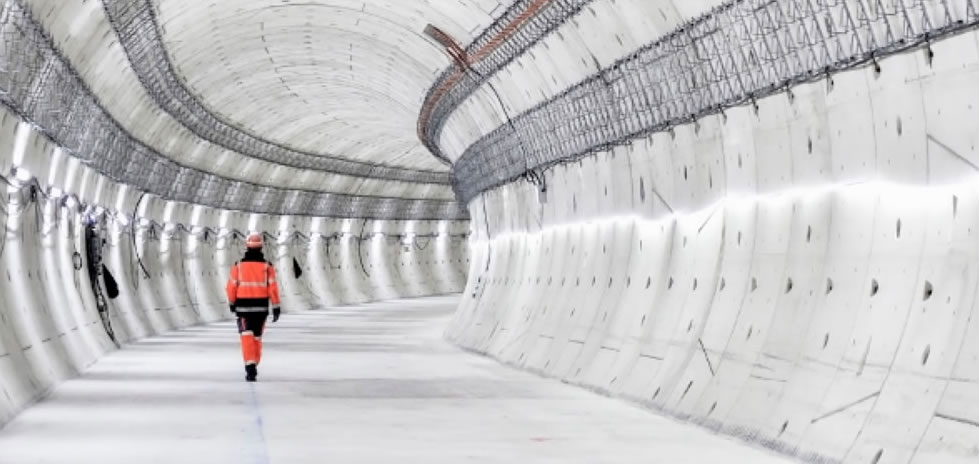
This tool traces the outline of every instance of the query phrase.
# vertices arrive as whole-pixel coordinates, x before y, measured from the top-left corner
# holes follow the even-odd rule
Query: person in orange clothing
[[[236,315],[246,373],[246,381],[253,382],[257,380],[257,368],[261,360],[262,350],[262,337],[271,306],[272,322],[277,322],[281,314],[279,291],[276,279],[275,268],[265,258],[262,251],[263,245],[262,235],[253,234],[248,237],[246,242],[247,250],[243,258],[233,266],[226,287],[226,291],[232,313]]]

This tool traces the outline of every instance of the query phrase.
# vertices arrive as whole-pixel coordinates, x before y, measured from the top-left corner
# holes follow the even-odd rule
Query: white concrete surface
[[[742,107],[546,171],[547,196],[522,181],[485,193],[469,206],[474,222],[413,222],[274,217],[208,209],[149,197],[137,206],[138,193],[79,164],[3,110],[0,121],[0,173],[16,165],[36,176],[44,189],[56,189],[105,208],[106,265],[122,286],[108,313],[120,342],[147,340],[109,357],[11,425],[0,443],[0,463],[14,449],[63,457],[50,443],[70,443],[84,455],[133,462],[144,448],[153,452],[148,462],[204,456],[211,461],[304,462],[402,459],[408,446],[420,462],[524,460],[603,462],[705,460],[759,463],[749,449],[703,433],[706,428],[815,463],[969,463],[979,460],[979,334],[975,311],[979,281],[979,161],[975,124],[979,104],[979,34],[972,31],[931,44],[932,60],[918,50],[879,61],[880,70],[857,69]],[[44,199],[27,207],[8,198],[0,281],[0,424],[113,349],[100,323],[87,275],[70,268],[73,251],[81,249],[82,214]],[[307,175],[225,153],[199,141],[148,101],[94,1],[30,0],[31,6],[124,127],[173,158],[241,178],[281,185],[444,197],[449,190]],[[720,3],[716,0],[596,0],[575,18],[492,79],[511,115],[555,95],[594,71]],[[280,268],[287,318],[277,330],[296,339],[269,342],[271,362],[255,394],[234,378],[235,340],[219,322],[227,316],[221,289],[224,271],[242,250],[234,230],[264,230],[275,236],[269,254]],[[401,49],[396,30],[383,30],[383,47],[356,55],[377,66],[351,99],[329,103],[351,120],[328,125],[333,132],[374,118],[347,114],[347,105],[370,114],[393,99],[401,104],[354,147],[358,133],[329,139],[357,159],[413,160],[419,154],[412,135],[401,133],[427,82],[448,61],[437,47],[412,35],[419,56],[386,60]],[[248,73],[248,92],[262,93],[262,101],[236,100],[220,71],[246,72],[258,57],[210,72],[221,52],[196,39],[196,15],[218,18],[221,29],[254,45],[254,31],[238,31],[225,2],[174,8],[175,2],[160,10],[175,26],[166,37],[179,39],[177,60],[211,104],[267,138],[317,148],[325,135],[288,133],[279,120],[250,120],[278,103],[278,82],[266,73]],[[449,341],[514,366],[638,404],[646,411],[503,369],[481,358],[458,354],[435,340],[444,311],[379,305],[332,312],[305,310],[373,300],[452,292],[461,289],[470,268],[462,302],[445,331]],[[503,122],[494,93],[483,87],[452,115],[441,140],[451,158]],[[465,1],[450,13],[461,22],[446,26],[457,37],[471,37],[498,12],[501,1]],[[428,13],[398,5],[414,32],[422,29],[434,2],[421,2]],[[364,36],[340,21],[316,40]],[[301,59],[305,45],[289,36],[271,39]],[[414,70],[411,83],[390,70],[396,61]],[[90,437],[133,436],[130,448]],[[293,259],[306,270],[303,280],[290,278]],[[132,229],[122,219],[134,210],[143,223]],[[274,28],[288,31],[295,18],[282,17]],[[703,426],[693,430],[651,412]],[[123,407],[144,413],[124,423]],[[383,21],[374,17],[362,27],[376,30]],[[327,98],[335,93],[316,87],[310,93]],[[327,121],[313,114],[306,122],[312,127]],[[288,112],[304,111],[291,96]],[[194,64],[203,49],[211,60]],[[319,74],[293,74],[297,82]]]
[[[635,402],[651,409],[811,461],[858,463],[962,463],[979,461],[979,331],[975,317],[979,231],[975,212],[979,204],[979,158],[973,121],[979,108],[979,34],[972,31],[932,44],[933,62],[920,50],[880,60],[880,73],[866,67],[834,75],[832,81],[796,86],[792,93],[759,100],[757,109],[741,107],[546,171],[547,195],[522,180],[484,194],[469,206],[473,219],[472,266],[464,300],[447,334],[455,343],[525,369]],[[511,65],[513,73],[498,84],[506,99],[519,100],[536,69]],[[468,128],[446,128],[464,149]]]
[[[434,75],[450,63],[448,56],[421,32],[430,21],[466,43],[504,10],[511,0],[414,0],[409,3],[371,0],[355,4],[348,2],[290,2],[222,0],[206,3],[169,0],[154,3],[177,75],[214,114],[257,137],[312,153],[417,169],[448,170],[419,144],[415,132],[417,113]],[[256,184],[361,195],[453,199],[450,186],[362,178],[294,168],[243,156],[195,135],[154,102],[133,71],[99,1],[75,0],[26,0],[27,5],[108,110],[129,133],[166,156],[188,166]]]
[[[6,464],[255,463],[461,463],[466,462],[589,463],[706,463],[727,462],[776,463],[784,460],[766,451],[750,448],[703,430],[649,414],[637,407],[511,369],[454,348],[442,339],[441,331],[458,302],[458,296],[394,301],[288,315],[266,332],[266,351],[257,385],[243,382],[234,327],[229,322],[189,328],[146,339],[106,356],[78,378],[60,385],[51,396],[0,430],[0,463]]]
[[[243,238],[234,232],[263,231],[269,234],[265,255],[278,267],[284,311],[293,313],[334,305],[403,297],[454,293],[463,289],[468,264],[467,221],[373,221],[256,215],[165,201],[153,196],[142,197],[136,189],[115,183],[62,154],[55,146],[11,113],[0,108],[0,149],[0,172],[29,172],[37,182],[34,200],[28,187],[2,187],[0,218],[6,226],[0,233],[0,425],[6,422],[60,382],[73,377],[115,347],[102,322],[87,267],[85,224],[93,221],[103,242],[103,263],[119,286],[119,296],[107,301],[107,318],[118,342],[126,343],[172,330],[230,318],[223,287],[229,268],[243,253]],[[298,280],[293,273],[294,260],[304,272]],[[104,278],[97,283],[105,291]]]

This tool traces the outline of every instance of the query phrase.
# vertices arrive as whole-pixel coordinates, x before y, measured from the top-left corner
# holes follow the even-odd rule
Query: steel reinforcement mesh
[[[460,69],[458,65],[454,65],[440,75],[426,95],[418,124],[419,136],[426,147],[438,158],[449,164],[437,143],[450,115],[457,108],[481,86],[485,84],[494,74],[505,67],[571,18],[593,0],[517,0],[483,32],[465,48],[469,69]]]
[[[261,213],[380,219],[464,219],[469,216],[461,204],[449,201],[354,196],[270,187],[233,180],[177,164],[133,138],[107,112],[20,0],[4,0],[0,7],[0,102],[23,119],[34,124],[39,131],[90,167],[112,179],[169,200],[180,201],[226,209]]]
[[[740,0],[728,2],[619,61],[495,129],[468,148],[454,166],[456,194],[466,203],[483,191],[509,182],[529,172],[605,150],[639,138],[786,90],[798,84],[817,80],[970,28],[979,23],[979,0]],[[529,49],[523,42],[499,47],[514,52],[509,61]],[[462,103],[453,101],[454,105],[443,106],[433,118],[443,120]],[[515,34],[510,41],[524,40]]]
[[[197,136],[226,149],[251,157],[290,167],[323,171],[352,176],[420,183],[451,184],[450,173],[407,169],[349,160],[334,156],[298,151],[258,137],[226,122],[206,108],[196,96],[191,93],[177,76],[165,47],[153,3],[149,0],[102,0],[103,7],[138,78],[152,99],[164,110]]]

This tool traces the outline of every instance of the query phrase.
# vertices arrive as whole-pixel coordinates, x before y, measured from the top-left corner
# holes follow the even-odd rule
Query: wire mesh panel
[[[202,104],[177,77],[166,50],[151,0],[101,0],[112,26],[116,32],[137,76],[153,100],[163,109],[196,135],[226,149],[251,157],[296,168],[318,170],[354,176],[423,183],[450,184],[450,173],[407,169],[349,160],[333,156],[301,152],[252,135],[218,117]]]
[[[659,40],[644,47],[558,95],[514,118],[468,147],[454,166],[457,194],[466,203],[485,190],[507,183],[531,170],[608,149],[616,145],[785,90],[796,84],[807,82],[878,59],[975,26],[979,20],[977,0],[739,0],[726,3]]]
[[[517,0],[464,50],[469,69],[464,69],[454,66],[442,73],[427,93],[418,123],[419,136],[423,143],[436,157],[449,162],[437,144],[450,114],[497,72],[505,67],[567,21],[593,0]]]
[[[462,205],[452,201],[363,197],[270,187],[232,180],[175,163],[132,137],[109,114],[67,61],[54,46],[52,41],[20,0],[5,0],[0,3],[0,102],[21,118],[34,124],[38,130],[70,154],[116,182],[132,185],[168,200],[186,201],[218,208],[263,213],[335,216],[341,211],[345,217],[367,217],[381,219],[463,219],[469,216]],[[408,215],[415,210],[436,211],[447,215],[435,217],[416,217]],[[291,194],[303,198],[294,209],[288,208],[282,200]],[[304,206],[328,199],[328,207],[312,210]],[[272,211],[263,211],[250,202],[257,197]]]

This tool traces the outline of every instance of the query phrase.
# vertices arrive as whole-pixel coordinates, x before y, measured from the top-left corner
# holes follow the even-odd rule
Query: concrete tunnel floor
[[[788,462],[786,458],[613,399],[507,367],[492,360],[460,350],[442,339],[442,333],[459,299],[454,296],[392,301],[284,315],[278,324],[269,324],[259,383],[245,383],[234,324],[227,322],[190,328],[134,343],[103,358],[77,379],[63,383],[47,398],[24,412],[0,431],[0,464],[227,463],[235,464],[528,462],[533,463],[645,463]]]

